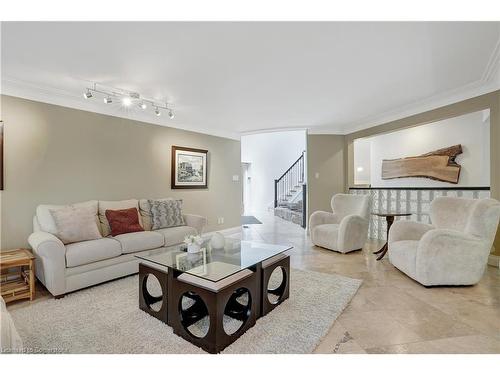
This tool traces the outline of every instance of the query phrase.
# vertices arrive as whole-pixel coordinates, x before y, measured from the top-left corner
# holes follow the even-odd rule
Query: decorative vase
[[[196,253],[200,251],[200,245],[196,243],[189,243],[187,247],[187,252],[190,253]]]
[[[211,247],[214,249],[223,249],[225,246],[225,239],[224,237],[221,233],[217,232],[215,232],[210,241]]]

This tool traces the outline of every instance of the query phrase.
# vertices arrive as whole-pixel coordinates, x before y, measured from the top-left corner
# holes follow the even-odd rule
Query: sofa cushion
[[[165,241],[163,234],[155,232],[149,231],[143,231],[141,232],[128,233],[115,236],[114,239],[120,242],[123,254],[152,249],[158,248],[163,246]]]
[[[49,210],[53,217],[57,230],[56,236],[65,244],[98,239],[102,237],[95,219],[96,215],[93,207],[78,207],[69,206],[61,208]]]
[[[312,229],[311,237],[314,244],[328,249],[335,250],[339,251],[338,244],[338,236],[339,224],[323,224],[317,226]]]
[[[148,200],[149,204],[151,208],[152,222],[152,230],[181,226],[185,225],[184,219],[182,213],[182,200]]]
[[[66,207],[73,207],[77,208],[84,207],[90,207],[94,210],[96,222],[100,228],[99,220],[97,215],[98,205],[98,201],[94,200],[89,201],[67,205],[47,205],[45,204],[37,206],[36,211],[36,218],[40,227],[41,231],[47,232],[56,235],[57,233],[57,228],[55,224],[54,219],[50,211]]]
[[[107,210],[119,210],[131,208],[135,208],[138,209],[138,200],[134,199],[129,200],[115,201],[98,201],[98,212],[99,218],[101,225],[102,231],[102,235],[106,237],[111,234],[111,229],[108,221],[105,214]],[[139,215],[139,222],[142,227],[142,220]]]
[[[411,240],[404,240],[400,241],[396,241],[390,243],[388,251],[389,257],[390,262],[397,268],[412,278],[416,278],[416,257],[419,241]]]
[[[178,226],[180,227],[165,228],[156,230],[153,232],[161,233],[164,237],[165,241],[164,246],[170,246],[178,244],[183,242],[184,238],[189,235],[197,235],[196,229],[188,226]]]
[[[111,231],[111,235],[115,237],[115,236],[123,234],[136,232],[140,232],[144,231],[143,227],[139,224],[139,216],[137,208],[128,208],[130,209],[116,210],[106,210],[105,214],[110,226]]]
[[[143,228],[147,231],[153,230],[152,229],[152,220],[151,207],[148,199],[140,199],[139,202],[139,211],[142,221]],[[154,199],[155,201],[159,201],[174,200],[174,198],[163,198],[159,199]]]
[[[79,242],[67,245],[66,246],[66,263],[67,267],[73,267],[119,256],[122,254],[120,242],[110,238],[101,238],[101,239]]]

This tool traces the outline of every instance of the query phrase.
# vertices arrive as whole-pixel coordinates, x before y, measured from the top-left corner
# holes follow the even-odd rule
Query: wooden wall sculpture
[[[382,160],[382,179],[389,179],[411,177],[420,177],[457,184],[459,179],[461,167],[454,159],[463,152],[461,144],[441,149],[428,153],[419,156],[388,160]]]

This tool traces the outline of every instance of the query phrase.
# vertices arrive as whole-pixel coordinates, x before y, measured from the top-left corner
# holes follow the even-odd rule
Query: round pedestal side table
[[[380,260],[384,257],[388,250],[388,240],[390,227],[391,227],[393,223],[396,216],[400,217],[405,216],[411,216],[411,213],[401,212],[392,212],[388,211],[390,212],[372,212],[373,215],[386,218],[387,226],[387,240],[386,242],[381,249],[373,253],[375,254],[379,254],[376,260]]]

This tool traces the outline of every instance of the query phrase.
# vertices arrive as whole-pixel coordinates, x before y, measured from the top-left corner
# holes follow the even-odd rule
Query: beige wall
[[[340,135],[307,135],[307,144],[308,212],[309,216],[315,211],[320,210],[331,211],[330,201],[333,194],[337,193],[341,193],[345,191],[345,154],[345,137]],[[318,178],[315,177],[318,172],[319,174]]]
[[[346,136],[347,164],[347,177],[345,183],[345,190],[354,185],[353,148],[353,140],[357,138],[361,138],[389,132],[401,129],[429,123],[454,117],[468,113],[485,109],[490,109],[490,153],[491,195],[493,198],[500,199],[500,91],[496,91],[491,93],[466,100],[412,116],[353,133]],[[500,229],[495,242],[495,255],[500,255]],[[482,168],[479,164],[476,168]]]
[[[63,204],[93,199],[106,200],[153,197],[175,197],[184,199],[184,212],[206,215],[209,224],[208,231],[240,225],[241,203],[241,183],[232,181],[232,175],[240,175],[240,142],[233,140],[170,128],[6,96],[2,96],[2,118],[5,124],[5,189],[1,195],[2,237],[1,249],[27,246],[27,236],[32,232],[32,218],[36,205],[43,203]],[[170,154],[172,145],[209,149],[208,190],[170,190]],[[217,225],[217,217],[224,217],[225,225]]]

